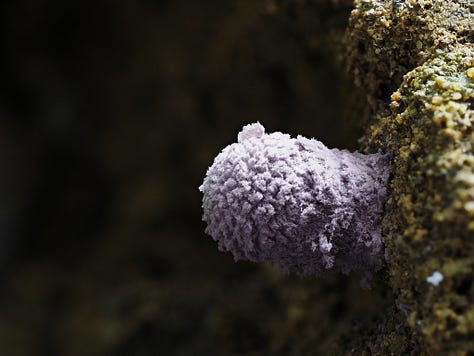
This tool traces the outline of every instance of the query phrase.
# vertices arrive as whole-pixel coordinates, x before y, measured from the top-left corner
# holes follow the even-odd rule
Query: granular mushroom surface
[[[325,270],[331,269],[344,273],[355,271],[363,272],[365,283],[373,272],[380,268],[383,255],[383,245],[380,229],[381,213],[386,195],[386,185],[388,178],[388,156],[377,153],[367,155],[336,149],[329,149],[319,141],[299,136],[295,138],[279,132],[268,134],[260,123],[246,125],[238,135],[238,142],[227,146],[214,160],[200,189],[203,194],[203,219],[207,224],[206,232],[217,242],[220,250],[232,252],[236,260],[265,261],[276,261],[286,271],[303,275],[318,274]]]

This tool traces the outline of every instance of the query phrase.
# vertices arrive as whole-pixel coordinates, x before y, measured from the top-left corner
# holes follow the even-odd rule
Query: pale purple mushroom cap
[[[384,250],[380,226],[381,214],[386,197],[386,186],[389,174],[388,156],[380,154],[365,155],[360,153],[328,148],[321,142],[299,136],[295,138],[279,132],[268,134],[259,122],[244,127],[238,135],[238,142],[227,146],[215,159],[199,189],[203,194],[203,219],[207,224],[206,232],[217,242],[220,250],[232,252],[236,260],[265,261],[276,261],[286,271],[304,275],[319,274],[325,270],[333,270],[345,273],[356,271],[362,272],[366,281],[374,271],[380,268]]]

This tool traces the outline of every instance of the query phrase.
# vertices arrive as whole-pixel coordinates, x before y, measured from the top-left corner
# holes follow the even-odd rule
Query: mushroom
[[[280,132],[268,134],[260,123],[245,125],[238,135],[238,142],[225,147],[215,159],[199,189],[203,194],[203,219],[207,224],[206,232],[218,243],[219,250],[231,252],[236,260],[247,260],[256,262],[276,261],[284,271],[305,275],[318,275],[327,270],[333,270],[347,274],[355,270],[363,274],[361,285],[368,287],[373,272],[381,268],[384,252],[380,223],[387,192],[386,186],[389,178],[389,157],[380,153],[368,154],[328,148],[320,141],[299,136],[293,138]]]

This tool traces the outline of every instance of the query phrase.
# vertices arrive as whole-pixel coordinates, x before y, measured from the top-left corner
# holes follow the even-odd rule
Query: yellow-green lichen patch
[[[474,8],[471,0],[396,0],[392,1],[366,0],[355,0],[345,38],[347,68],[354,76],[354,82],[365,91],[369,110],[373,118],[362,141],[362,149],[367,152],[381,151],[392,153],[392,178],[383,226],[387,248],[388,272],[393,292],[397,297],[398,312],[392,309],[392,319],[402,314],[412,333],[408,340],[405,333],[387,329],[375,333],[388,344],[370,346],[371,354],[394,354],[399,342],[411,343],[416,346],[406,354],[474,354],[474,345],[470,339],[474,339],[474,237],[474,108]],[[392,339],[386,337],[389,332],[398,336]]]
[[[457,45],[449,53],[437,51],[435,57],[405,75],[401,86],[391,97],[391,114],[382,118],[374,125],[365,146],[390,151],[394,156],[392,191],[384,221],[391,279],[394,290],[399,292],[400,299],[410,310],[407,320],[421,343],[431,352],[456,352],[462,349],[474,352],[474,343],[466,341],[467,335],[474,335],[474,292],[473,288],[474,250],[474,153],[472,124],[474,120],[474,82],[469,79],[468,70],[474,56],[474,45]],[[428,283],[427,278],[435,271],[444,277],[438,286]]]
[[[347,64],[349,71],[354,74],[356,84],[365,89],[369,103],[374,113],[385,110],[389,96],[400,84],[405,73],[420,65],[428,59],[432,58],[436,49],[447,50],[452,44],[472,42],[474,30],[474,13],[472,9],[472,3],[467,0],[450,1],[432,0],[398,0],[394,1],[356,0],[354,9],[351,16],[346,36],[347,54],[348,52]]]

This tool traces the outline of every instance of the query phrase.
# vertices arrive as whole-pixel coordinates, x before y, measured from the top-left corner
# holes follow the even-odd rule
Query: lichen
[[[407,72],[420,65],[433,56],[437,49],[449,51],[453,44],[472,41],[473,37],[473,5],[469,0],[451,1],[429,0],[396,0],[392,1],[356,0],[347,31],[346,40],[347,67],[354,77],[355,83],[365,89],[368,101],[374,113],[386,112],[386,106],[389,97],[399,86],[403,77]]]
[[[393,155],[393,179],[383,224],[388,252],[388,265],[392,289],[407,310],[406,320],[417,344],[412,354],[459,353],[474,353],[474,304],[473,270],[474,192],[474,132],[472,128],[474,95],[474,47],[471,42],[474,36],[474,18],[472,1],[397,1],[389,2],[362,0],[356,2],[347,36],[348,52],[348,67],[354,75],[358,84],[367,88],[368,101],[373,111],[373,120],[363,140],[363,148],[368,151],[380,148]],[[443,282],[436,287],[428,283],[426,278],[438,270],[443,276]],[[388,349],[396,348],[396,343],[411,342],[399,332],[400,337]],[[371,351],[378,352],[381,346],[376,344]]]

